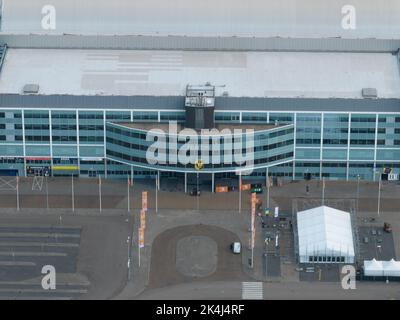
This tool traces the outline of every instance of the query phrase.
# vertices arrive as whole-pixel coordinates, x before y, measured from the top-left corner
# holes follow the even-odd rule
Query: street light
[[[379,175],[378,190],[378,208],[377,212],[379,218],[380,215],[380,211],[381,195],[381,175]]]
[[[375,180],[375,175],[378,174],[379,174],[378,187],[378,202],[377,207],[378,205],[377,212],[379,218],[380,216],[380,211],[381,195],[381,187],[382,181],[380,171],[376,170],[374,170],[374,178]]]

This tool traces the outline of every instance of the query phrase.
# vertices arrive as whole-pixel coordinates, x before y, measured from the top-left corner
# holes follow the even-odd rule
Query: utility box
[[[363,98],[367,98],[371,99],[379,97],[378,96],[377,89],[375,88],[363,88],[362,90],[362,94]]]

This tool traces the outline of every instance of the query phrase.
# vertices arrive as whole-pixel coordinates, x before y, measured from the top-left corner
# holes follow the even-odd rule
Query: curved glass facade
[[[143,160],[146,145],[143,141],[111,130],[118,123],[132,123],[136,125],[166,124],[171,120],[183,125],[185,115],[182,109],[155,110],[133,109],[90,109],[60,108],[48,109],[7,107],[3,105],[0,111],[0,171],[2,175],[11,174],[28,175],[40,168],[49,168],[52,175],[79,175],[86,178],[100,175],[110,178],[123,178],[129,173],[138,178],[145,178],[155,174],[152,166],[144,165]],[[269,174],[287,179],[304,179],[305,174],[310,174],[314,179],[349,180],[360,178],[366,180],[376,180],[377,174],[388,168],[395,174],[400,174],[400,112],[328,112],[282,111],[220,110],[215,110],[215,123],[220,126],[246,125],[253,128],[269,124],[277,124],[279,132],[284,125],[293,125],[293,136],[282,137],[263,139],[264,132],[256,132],[254,142],[255,159],[254,164],[255,168],[270,165]],[[265,175],[265,170],[255,170],[254,176],[261,173]],[[136,130],[122,129],[131,135]],[[230,167],[213,168],[224,171]],[[177,167],[177,171],[187,169]],[[137,162],[134,157],[142,160]]]
[[[293,160],[294,148],[294,125],[276,126],[267,126],[262,130],[255,130],[253,134],[245,131],[239,134],[235,133],[231,135],[226,134],[230,126],[225,126],[223,131],[219,131],[214,135],[210,134],[192,135],[171,134],[161,129],[160,125],[154,124],[154,128],[159,133],[130,125],[114,123],[106,123],[106,149],[107,157],[133,166],[156,170],[179,172],[198,172],[194,167],[196,160],[201,160],[203,165],[201,172],[209,173],[214,172],[229,172],[246,169],[249,165],[254,169],[264,168]],[[162,139],[165,144],[157,150],[157,158],[165,161],[154,163],[149,158],[148,151],[155,141]],[[180,157],[182,151],[188,144],[189,140],[194,143],[195,155],[186,157]],[[243,163],[234,160],[239,153]],[[235,131],[240,127],[235,126]],[[186,161],[178,161],[182,158]]]

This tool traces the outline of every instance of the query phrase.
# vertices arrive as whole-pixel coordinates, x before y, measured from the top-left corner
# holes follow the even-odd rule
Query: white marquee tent
[[[364,274],[367,276],[383,276],[383,265],[382,261],[378,261],[374,259],[370,260],[365,260],[364,263]]]
[[[364,261],[364,275],[367,276],[377,276],[396,277],[400,277],[400,262],[393,259],[389,261],[378,261],[374,259],[372,260],[368,260]]]
[[[354,263],[355,254],[351,221],[350,213],[325,206],[321,206],[313,209],[302,211],[297,213],[298,242],[300,263]]]

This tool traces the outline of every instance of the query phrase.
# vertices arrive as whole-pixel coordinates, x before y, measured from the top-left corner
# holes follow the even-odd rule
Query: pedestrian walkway
[[[261,282],[242,282],[242,299],[247,300],[262,300],[263,298],[263,283]]]

